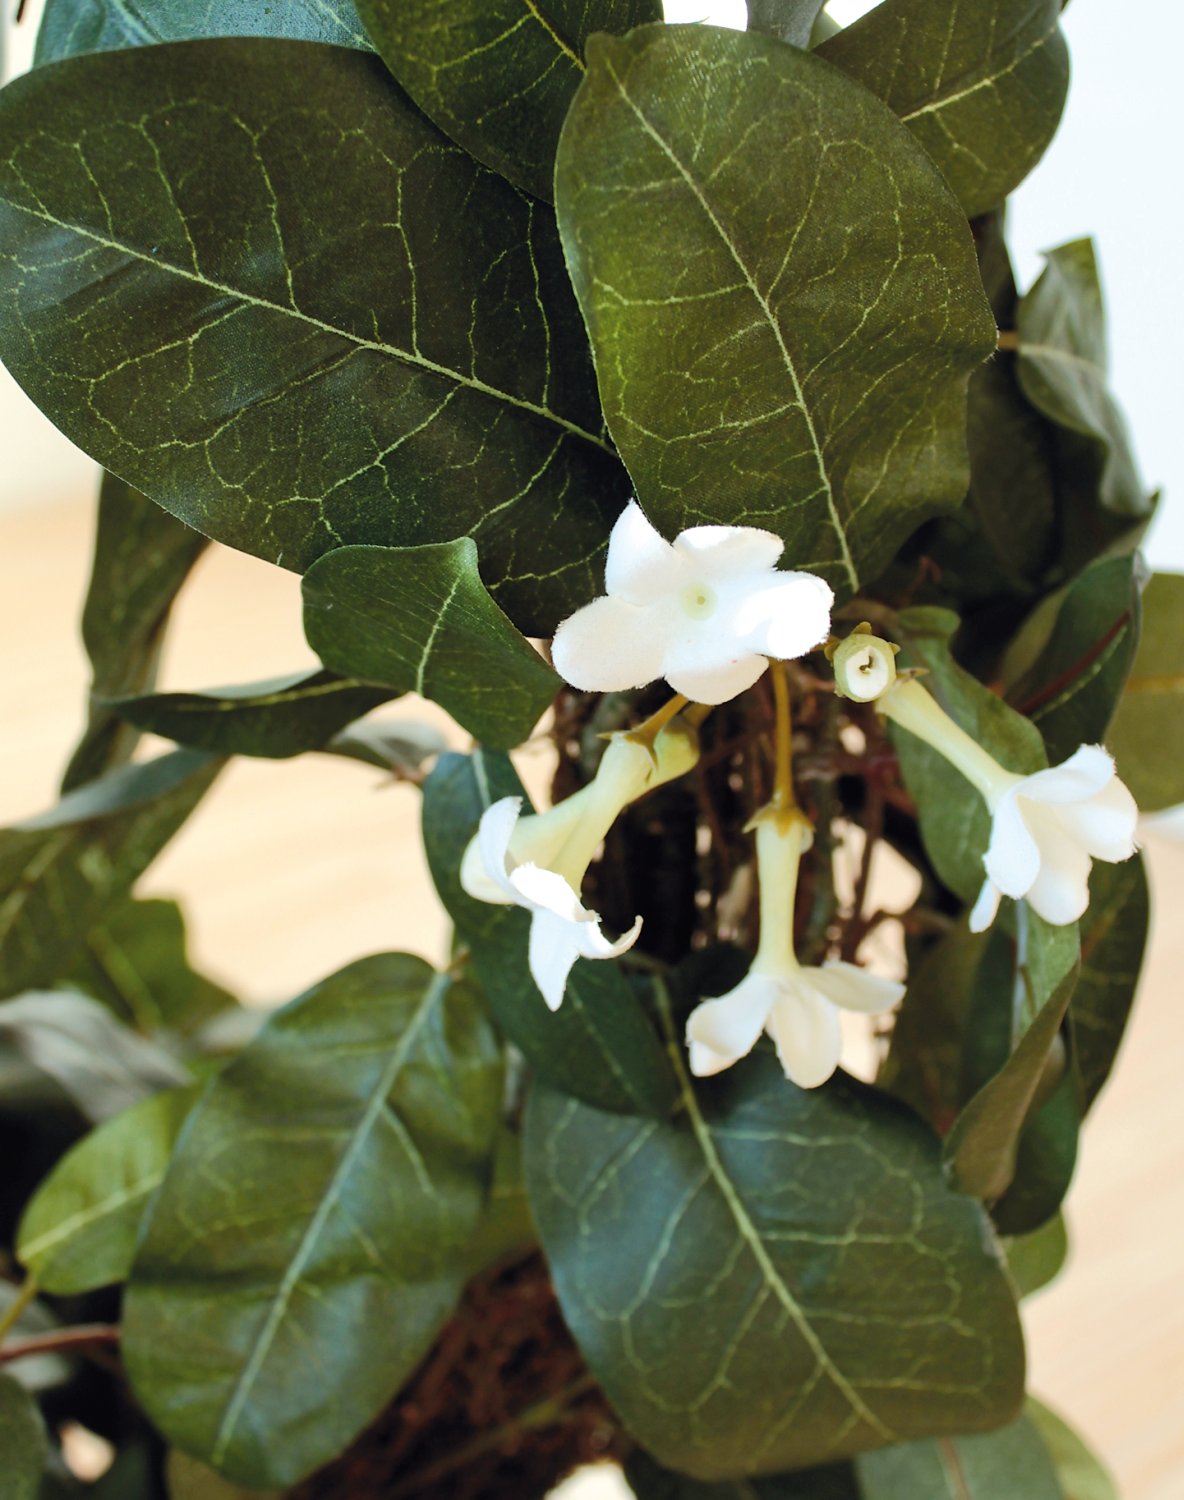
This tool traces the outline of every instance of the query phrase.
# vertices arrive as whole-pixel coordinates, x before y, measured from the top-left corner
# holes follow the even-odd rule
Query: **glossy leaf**
[[[965,407],[968,372],[993,350],[995,335],[963,215],[939,175],[889,109],[816,57],[757,34],[691,26],[641,28],[623,39],[598,38],[590,48],[589,70],[565,126],[557,162],[557,210],[572,277],[591,334],[606,418],[648,515],[668,535],[699,521],[768,527],[784,537],[794,566],[821,572],[845,594],[886,567],[894,548],[925,516],[960,503],[966,491]]]
[[[6,1500],[37,1500],[49,1451],[49,1446],[44,1423],[36,1406],[25,1389],[7,1373],[0,1373],[0,1492]]]
[[[1153,504],[1136,471],[1125,420],[1107,386],[1107,344],[1102,293],[1093,241],[1082,238],[1047,253],[1045,271],[1020,302],[1017,311],[1018,369],[1021,385],[1034,406],[1077,439],[1087,461],[1101,506],[1128,518],[1147,516]]]
[[[664,1468],[642,1450],[637,1450],[626,1459],[625,1476],[637,1500],[862,1500],[853,1469],[849,1464],[832,1465],[761,1479],[740,1478],[732,1480],[700,1481]]]
[[[1029,1397],[1025,1406],[1025,1415],[1040,1434],[1051,1457],[1062,1489],[1064,1500],[1120,1500],[1118,1489],[1112,1477],[1101,1462],[1086,1446],[1080,1437],[1055,1413],[1035,1398]]]
[[[321,42],[369,50],[371,46],[350,0],[285,0],[278,4],[261,5],[252,0],[218,0],[217,4],[195,4],[190,0],[45,0],[34,59],[38,65],[78,54],[214,36],[262,36]]]
[[[1061,1272],[1069,1255],[1069,1242],[1067,1228],[1063,1215],[1058,1213],[1035,1231],[1014,1237],[1004,1242],[1009,1271],[1021,1296],[1026,1298],[1050,1285]]]
[[[1184,637],[1184,574],[1154,573],[1142,595],[1142,630],[1132,669],[1107,739],[1121,773],[1143,811],[1157,811],[1184,801],[1184,759],[1178,752],[1184,741],[1184,671],[1181,664],[1180,640]]]
[[[659,1116],[666,1114],[676,1101],[675,1080],[661,1042],[645,1014],[639,997],[614,961],[576,961],[561,1008],[550,1013],[530,975],[527,962],[529,919],[525,911],[478,902],[467,896],[459,885],[460,860],[484,810],[503,796],[523,795],[523,789],[507,758],[477,750],[472,756],[443,755],[424,787],[423,830],[428,862],[438,892],[463,941],[471,947],[476,973],[501,1028],[539,1075],[553,1086],[602,1109]]]
[[[465,1247],[482,1211],[501,1102],[501,1057],[476,992],[406,954],[360,959],[273,1016],[253,1043],[217,1076],[191,1117],[152,1208],[125,1301],[124,1356],[138,1396],[149,1416],[170,1439],[242,1484],[287,1486],[333,1456],[372,1419],[419,1362],[461,1292]]]
[[[643,23],[662,20],[661,0],[532,0],[524,8],[520,0],[359,0],[359,7],[375,45],[409,95],[443,131],[481,161],[540,198],[551,201],[554,158],[560,129],[584,72],[583,50],[591,32],[621,33]]]
[[[826,0],[747,0],[748,31],[770,35],[800,48],[808,48]]]
[[[82,785],[129,759],[140,736],[104,700],[151,689],[171,604],[206,545],[206,539],[111,474],[105,474],[101,485],[90,584],[82,616],[82,635],[91,664],[92,676],[87,727],[65,775],[63,791]]]
[[[1025,1414],[997,1432],[918,1442],[862,1455],[855,1461],[863,1500],[917,1500],[955,1495],[958,1500],[1065,1500],[1053,1463],[1038,1430]]]
[[[0,833],[0,995],[48,983],[66,973],[86,936],[123,897],[196,806],[220,769],[221,762],[196,752],[180,751],[118,770],[70,793],[50,811]]]
[[[1082,1111],[1090,1109],[1114,1064],[1135,996],[1146,945],[1150,915],[1148,883],[1141,854],[1119,865],[1095,863],[1090,879],[1090,906],[1081,921],[1081,973],[1071,1004],[1075,1063],[1080,1082]]]
[[[544,633],[594,588],[595,560],[627,494],[627,480],[603,439],[593,376],[551,213],[446,141],[400,93],[376,59],[346,49],[259,38],[229,38],[73,58],[18,80],[0,96],[0,349],[10,370],[55,422],[103,463],[206,535],[299,570],[333,547],[356,543],[404,546],[476,536],[487,582],[522,627]]]
[[[126,1280],[131,1267],[139,1227],[150,1198],[162,1180],[179,1131],[196,1099],[195,1089],[170,1089],[147,1099],[101,1124],[63,1157],[29,1203],[20,1223],[15,1247],[17,1257],[45,1291],[55,1295],[73,1295]]]
[[[835,1461],[862,1449],[922,1435],[995,1426],[1015,1411],[1024,1376],[1016,1312],[979,1206],[945,1188],[934,1139],[915,1117],[880,1093],[841,1076],[820,1090],[789,1086],[773,1057],[764,1048],[699,1091],[682,1075],[682,1111],[668,1122],[609,1116],[536,1086],[526,1112],[526,1171],[532,1206],[566,1321],[623,1422],[659,1461],[701,1479],[725,1479]]]
[[[313,565],[303,583],[305,633],[326,666],[351,677],[428,697],[442,706],[476,738],[497,748],[510,748],[526,738],[561,686],[558,676],[520,634],[488,595],[478,571],[476,544],[468,537],[451,543],[406,549],[352,547],[332,551]]]
[[[112,706],[122,718],[142,729],[184,745],[218,754],[284,758],[324,747],[331,737],[393,696],[393,692],[363,684],[327,671],[296,674],[268,681],[201,692],[178,692],[117,699]]]
[[[937,7],[928,0],[885,0],[818,48],[819,54],[885,100],[908,126],[942,172],[969,216],[997,207],[1039,161],[1056,130],[1064,106],[1069,76],[1068,50],[1059,26],[1061,0],[951,0]]]

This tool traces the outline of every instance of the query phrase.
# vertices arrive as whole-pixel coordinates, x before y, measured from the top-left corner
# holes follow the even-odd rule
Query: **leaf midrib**
[[[340,339],[356,349],[369,351],[420,369],[487,397],[501,401],[557,426],[570,435],[588,442],[605,452],[614,451],[603,439],[550,409],[433,360],[418,352],[377,340],[369,340],[317,317],[294,306],[289,306],[213,279],[84,226],[68,222],[50,213],[4,199],[10,208],[140,262],[243,304],[288,317]]]

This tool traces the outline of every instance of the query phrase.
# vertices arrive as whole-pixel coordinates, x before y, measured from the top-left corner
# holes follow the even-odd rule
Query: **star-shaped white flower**
[[[1082,746],[1063,764],[1022,777],[1006,772],[987,797],[992,816],[992,831],[984,862],[987,877],[969,918],[972,932],[984,931],[994,919],[1002,895],[1025,899],[1039,916],[1053,925],[1071,924],[1084,914],[1089,901],[1088,882],[1093,858],[1120,863],[1134,854],[1137,807],[1128,787],[1116,776],[1113,759],[1101,746]]]
[[[636,501],[631,501],[615,524],[610,537],[605,576],[606,593],[561,623],[551,648],[554,665],[567,682],[584,691],[624,691],[664,676],[674,690],[700,703],[720,704],[752,686],[765,670],[768,658],[795,659],[827,639],[833,593],[827,582],[811,573],[780,571],[775,567],[785,545],[774,533],[750,527],[709,525],[686,529],[670,544],[649,524]]]

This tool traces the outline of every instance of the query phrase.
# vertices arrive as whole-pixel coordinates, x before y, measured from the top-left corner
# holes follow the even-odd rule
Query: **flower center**
[[[704,582],[695,582],[685,588],[680,597],[680,602],[683,612],[692,618],[699,619],[706,619],[714,612],[717,601],[714,591]]]

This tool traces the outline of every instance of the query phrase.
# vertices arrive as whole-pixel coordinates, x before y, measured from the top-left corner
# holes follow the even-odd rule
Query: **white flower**
[[[809,830],[801,816],[767,812],[757,821],[757,854],[760,889],[761,927],[757,954],[746,978],[726,995],[700,1003],[688,1019],[686,1034],[691,1071],[697,1076],[709,1076],[726,1068],[751,1051],[763,1029],[770,1034],[786,1077],[805,1089],[824,1084],[837,1066],[841,1049],[840,1008],[874,1015],[895,1006],[903,996],[904,986],[872,975],[853,964],[833,960],[819,967],[799,965],[792,947],[793,906],[800,855],[808,845]]]
[[[833,593],[824,580],[810,573],[778,571],[775,566],[785,545],[774,533],[749,527],[711,525],[686,529],[670,544],[650,524],[633,500],[615,523],[610,539],[605,574],[606,593],[561,623],[551,648],[555,667],[570,684],[584,691],[624,691],[664,676],[675,691],[701,703],[720,704],[752,686],[765,670],[768,658],[789,659],[801,656],[827,639]]]
[[[987,877],[969,918],[970,931],[984,931],[995,918],[1001,895],[1026,899],[1034,911],[1050,924],[1065,925],[1080,919],[1089,904],[1088,879],[1093,858],[1119,863],[1134,854],[1137,808],[1133,796],[1116,774],[1112,758],[1101,746],[1081,746],[1068,760],[1058,766],[1023,777],[1002,771],[996,785],[986,794],[992,817],[992,831],[984,862]]]

